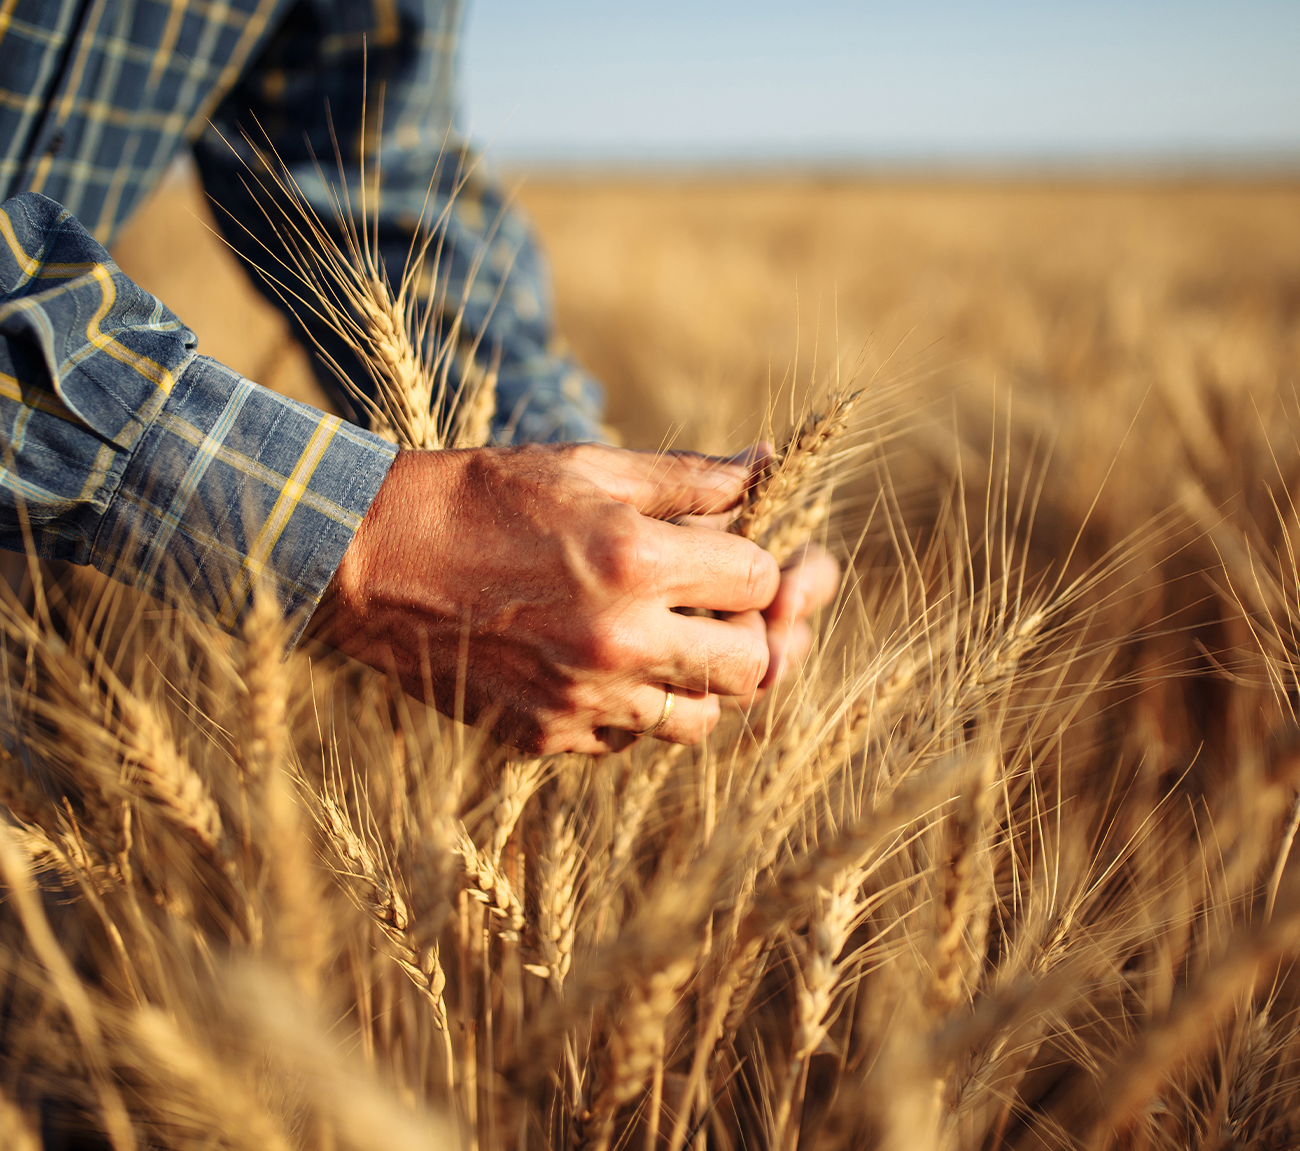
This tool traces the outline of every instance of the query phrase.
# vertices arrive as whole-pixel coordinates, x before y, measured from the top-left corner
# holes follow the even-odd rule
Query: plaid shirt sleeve
[[[389,469],[396,449],[377,437],[259,386],[195,351],[196,338],[168,309],[122,274],[106,252],[65,209],[42,195],[26,193],[0,204],[0,520],[0,546],[21,550],[28,532],[40,556],[88,564],[155,595],[182,595],[227,630],[238,626],[256,588],[267,585],[289,613],[306,622]]]
[[[250,266],[285,278],[280,239],[257,200],[259,159],[242,134],[271,149],[322,221],[331,221],[344,186],[354,210],[364,201],[370,218],[359,226],[376,236],[390,279],[398,280],[420,231],[436,220],[440,266],[419,287],[439,304],[427,338],[438,342],[459,334],[458,347],[486,367],[499,355],[495,429],[498,442],[604,440],[603,391],[556,336],[548,270],[526,218],[457,135],[455,122],[454,55],[464,5],[458,0],[396,0],[386,4],[299,0],[211,118],[212,126],[194,147],[205,188],[218,206],[217,217],[230,244]],[[313,341],[325,346],[340,365],[356,361],[305,308],[290,309],[255,271],[253,278]],[[369,378],[360,370],[348,373],[361,388],[370,389]],[[463,304],[465,326],[458,332],[451,318]],[[360,158],[365,155],[367,167],[363,194]]]

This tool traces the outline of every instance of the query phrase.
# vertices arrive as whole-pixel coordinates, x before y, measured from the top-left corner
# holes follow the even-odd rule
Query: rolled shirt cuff
[[[394,445],[349,423],[259,386],[208,357],[196,356],[188,365],[135,448],[93,542],[89,562],[111,576],[158,597],[184,604],[226,631],[237,630],[257,593],[270,592],[293,623],[295,640],[312,614],[389,470],[397,450]]]

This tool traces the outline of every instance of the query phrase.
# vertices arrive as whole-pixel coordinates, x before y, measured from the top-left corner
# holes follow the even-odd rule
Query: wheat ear
[[[544,758],[535,758],[522,761],[509,760],[503,767],[496,791],[492,815],[493,826],[486,851],[487,857],[495,864],[499,865],[508,841],[512,835],[525,806],[538,789],[548,764]]]
[[[940,889],[937,901],[936,932],[928,998],[931,1006],[942,1014],[956,1006],[965,993],[968,968],[966,933],[975,900],[973,890],[976,874],[985,846],[985,830],[997,766],[996,757],[988,755],[985,764],[946,822],[947,851],[940,872]]]
[[[524,924],[523,906],[511,882],[498,861],[493,859],[489,853],[478,848],[463,823],[457,822],[452,849],[460,859],[466,875],[473,885],[466,890],[470,898],[487,907],[493,916],[506,922],[508,931],[515,939]]]
[[[764,545],[773,526],[796,502],[802,500],[804,486],[829,445],[847,426],[850,415],[862,392],[830,396],[825,413],[812,413],[790,438],[767,469],[766,475],[747,493],[744,506],[730,530]]]
[[[557,998],[563,998],[563,984],[571,966],[575,939],[579,854],[573,812],[568,802],[557,804],[547,820],[546,839],[538,858],[538,907],[537,932],[541,963],[525,965],[525,970],[547,980]]]
[[[316,819],[334,853],[336,870],[352,882],[345,889],[380,931],[394,961],[429,1004],[435,1026],[446,1037],[448,1033],[448,1017],[443,993],[446,985],[446,977],[437,945],[422,947],[411,931],[411,916],[406,902],[398,890],[396,881],[386,863],[377,857],[363,838],[356,833],[347,814],[333,797],[326,793],[315,793],[312,797]]]
[[[779,520],[768,534],[762,546],[783,566],[797,553],[805,549],[827,520],[831,506],[831,489],[824,485],[808,502],[797,506]]]
[[[864,876],[862,871],[855,869],[839,873],[818,899],[810,918],[806,937],[799,942],[800,961],[796,971],[796,1014],[791,1056],[778,1090],[773,1123],[773,1144],[794,1151],[798,1143],[799,1118],[807,1076],[808,1061],[824,1040],[829,1030],[828,1016],[844,975],[845,965],[838,961],[863,911],[860,889]]]
[[[386,276],[372,266],[361,277],[353,298],[363,317],[363,335],[359,351],[375,379],[383,412],[371,417],[373,430],[406,448],[436,450],[445,446],[438,420],[433,410],[435,383],[410,335],[408,310],[392,292]]]
[[[172,740],[155,706],[130,694],[120,693],[117,700],[122,716],[120,739],[124,763],[154,808],[205,848],[212,856],[225,857],[223,822],[218,806],[209,793],[207,786]]]
[[[694,959],[683,958],[655,971],[629,989],[627,1006],[607,1046],[605,1063],[598,1077],[599,1088],[590,1110],[581,1117],[582,1137],[579,1146],[593,1151],[609,1151],[617,1109],[640,1094],[662,1054],[663,1030],[668,1015],[677,1002],[681,986],[688,980],[694,968]]]

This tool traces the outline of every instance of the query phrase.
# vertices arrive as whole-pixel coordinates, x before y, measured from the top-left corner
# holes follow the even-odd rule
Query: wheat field
[[[8,893],[0,921],[0,1146],[193,1148],[760,1149],[1288,1148],[1300,1145],[1300,886],[1288,861],[1299,818],[1297,486],[1300,479],[1300,186],[1279,184],[820,179],[533,179],[519,190],[553,255],[562,332],[611,389],[610,419],[628,445],[729,450],[766,435],[784,450],[743,529],[786,553],[815,538],[839,553],[847,576],[807,665],[769,700],[689,750],[644,740],[618,756],[520,759],[323,651],[284,652],[286,626],[263,600],[238,639],[83,575],[38,571],[0,591],[6,720],[0,747],[0,876]],[[225,340],[266,383],[301,381],[301,360],[272,318],[240,346],[219,325],[254,299],[229,266],[177,309],[214,351]],[[142,234],[117,251],[124,268],[164,295],[157,258]],[[184,228],[183,187],[149,209]]]

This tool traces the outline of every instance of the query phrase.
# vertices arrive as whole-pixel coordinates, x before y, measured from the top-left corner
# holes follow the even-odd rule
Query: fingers
[[[700,691],[744,697],[772,684],[785,668],[801,661],[811,647],[811,630],[801,621],[833,600],[841,579],[839,565],[822,547],[809,547],[801,562],[784,572],[778,570],[772,557],[747,540],[708,529],[646,524],[646,531],[659,535],[651,549],[659,561],[659,577],[668,583],[660,592],[671,606],[726,613],[724,618],[670,613],[649,618],[639,632],[643,639],[652,635],[654,650],[665,654],[654,670],[653,675]]]
[[[593,733],[593,742],[599,745],[598,751],[621,751],[642,736],[670,742],[691,745],[701,742],[715,727],[722,713],[718,696],[667,685],[649,685],[636,691],[628,704],[627,717],[621,726],[598,727]],[[665,707],[670,689],[672,693],[672,707]],[[667,717],[660,722],[667,709]]]
[[[655,521],[643,521],[649,553],[654,556],[658,566],[656,587],[669,606],[696,608],[710,611],[735,612],[766,608],[778,592],[781,572],[773,557],[752,542],[731,534],[703,527],[687,527]]]
[[[781,572],[779,588],[763,614],[770,624],[789,622],[805,618],[830,603],[838,590],[840,578],[840,565],[822,546],[810,545],[804,552],[799,561]]]
[[[812,629],[804,618],[790,621],[780,621],[768,624],[767,639],[769,658],[767,670],[760,683],[760,690],[770,688],[788,671],[800,666],[811,650],[813,643]]]
[[[670,612],[671,621],[666,659],[655,669],[655,677],[698,691],[724,695],[748,695],[758,687],[767,671],[769,656],[765,623],[759,611],[751,610],[720,619],[703,616],[685,616]]]
[[[629,730],[633,733],[643,733],[668,742],[695,744],[704,739],[718,722],[721,712],[717,695],[673,685],[651,685],[635,693],[634,700],[636,705]],[[669,687],[673,693],[673,704],[666,719],[656,727],[663,713]]]
[[[771,453],[771,444],[758,444],[728,459],[683,452],[649,453],[585,445],[578,450],[584,453],[583,462],[602,473],[597,481],[611,497],[630,504],[643,514],[656,518],[723,513],[737,503],[746,486],[756,476]]]

